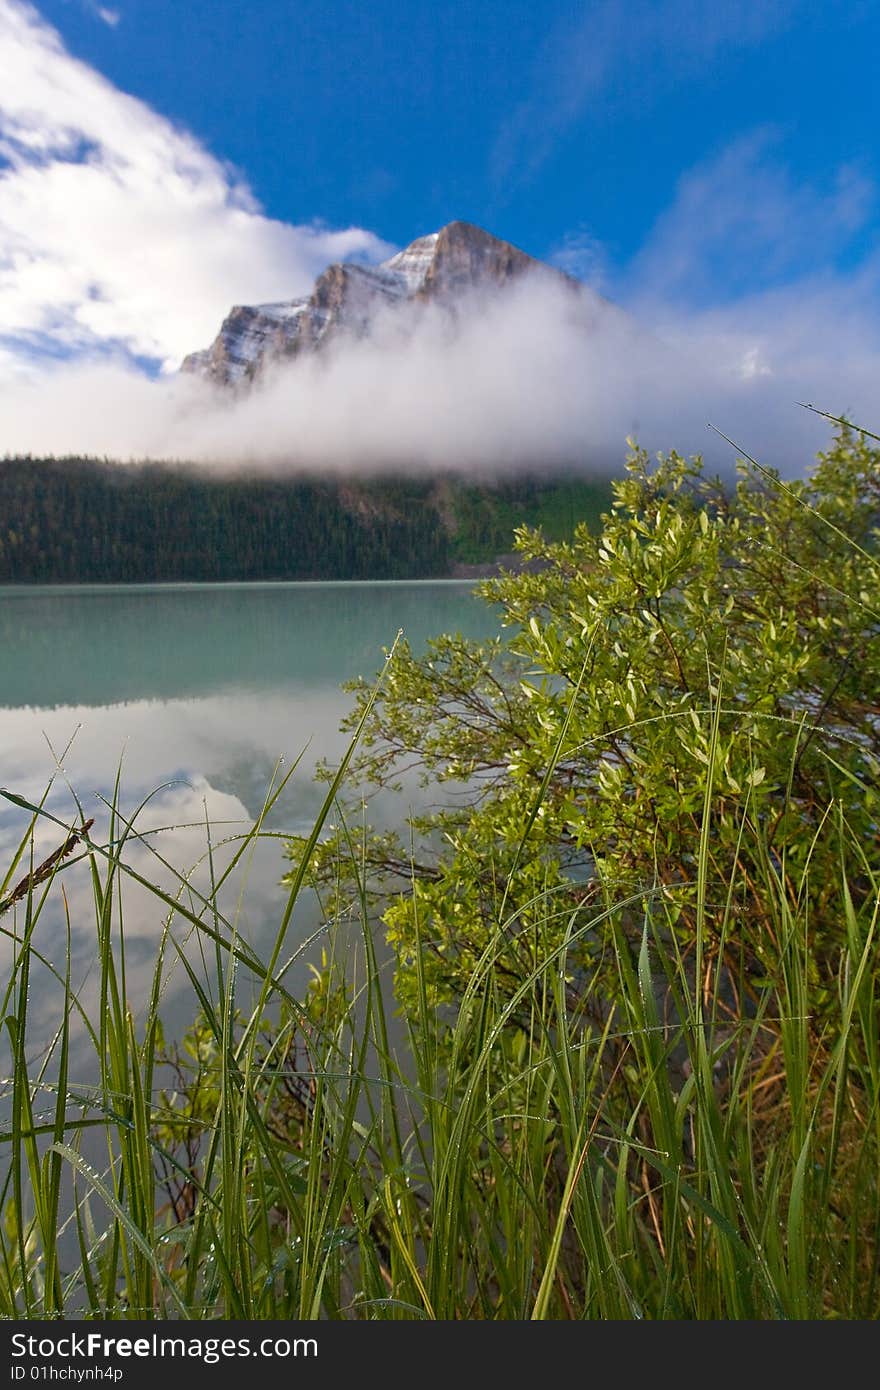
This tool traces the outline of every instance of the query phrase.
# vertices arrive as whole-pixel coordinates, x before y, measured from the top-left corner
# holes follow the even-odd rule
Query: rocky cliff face
[[[482,288],[499,288],[526,274],[540,274],[568,281],[568,277],[472,224],[456,221],[437,232],[420,238],[382,264],[371,268],[350,264],[333,264],[320,276],[308,298],[254,306],[237,306],[231,310],[210,348],[187,355],[180,370],[201,374],[222,386],[237,386],[255,379],[269,363],[319,350],[339,336],[366,337],[377,314],[384,308],[408,302],[432,302],[450,307],[466,293]]]

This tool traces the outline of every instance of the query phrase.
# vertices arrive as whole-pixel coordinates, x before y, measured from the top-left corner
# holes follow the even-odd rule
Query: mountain
[[[180,370],[201,375],[223,386],[236,386],[254,380],[270,362],[320,350],[339,337],[365,337],[382,309],[408,303],[433,303],[453,308],[463,295],[478,289],[500,288],[529,274],[540,274],[583,291],[578,282],[476,226],[456,220],[438,231],[420,238],[380,265],[333,264],[319,276],[309,297],[231,309],[211,347],[187,355]]]

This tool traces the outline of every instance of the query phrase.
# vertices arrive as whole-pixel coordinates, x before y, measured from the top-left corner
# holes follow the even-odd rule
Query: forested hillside
[[[563,539],[580,519],[595,523],[609,496],[608,484],[571,480],[521,480],[475,485],[451,477],[346,479],[220,475],[181,465],[115,463],[90,459],[0,459],[0,582],[122,582],[446,577],[461,563],[490,562],[513,548],[513,530],[518,524],[543,525],[550,539]]]

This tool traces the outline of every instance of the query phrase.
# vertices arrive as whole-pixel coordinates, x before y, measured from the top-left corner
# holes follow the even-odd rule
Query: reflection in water
[[[109,831],[107,803],[120,773],[120,804],[142,835],[126,858],[147,879],[175,884],[159,857],[187,873],[193,892],[209,887],[208,839],[214,844],[213,873],[221,872],[241,836],[259,814],[275,769],[301,760],[266,824],[274,836],[259,842],[224,889],[220,905],[261,955],[274,935],[284,901],[282,837],[310,827],[325,792],[311,780],[318,759],[338,760],[345,744],[338,725],[352,703],[341,682],[377,672],[400,627],[417,650],[431,634],[454,630],[477,637],[495,630],[495,616],[464,583],[399,583],[0,588],[0,785],[36,803],[52,783],[44,805],[67,826],[78,818],[71,788],[94,821],[93,838],[104,844]],[[91,887],[83,864],[68,866],[55,882],[40,921],[40,946],[59,969],[67,951],[61,886],[63,881],[70,916],[73,981],[88,1008],[96,1003],[95,928]],[[147,891],[126,879],[122,893],[128,998],[136,1012],[150,983],[166,912]],[[192,1020],[193,1004],[179,969],[167,985],[162,1014],[172,1032]],[[58,1022],[58,988],[46,979],[32,990],[33,1026],[47,1038]],[[0,800],[0,856],[5,870],[26,827],[26,812]],[[42,821],[36,834],[36,862],[63,842],[65,828]],[[305,902],[291,923],[287,954],[315,928],[316,918]],[[7,930],[0,951],[7,964],[13,948],[10,933],[22,925],[9,914],[0,923]],[[306,980],[305,962],[290,971],[292,987]],[[193,934],[185,948],[195,958],[204,946]],[[181,942],[188,933],[178,919],[173,930]]]

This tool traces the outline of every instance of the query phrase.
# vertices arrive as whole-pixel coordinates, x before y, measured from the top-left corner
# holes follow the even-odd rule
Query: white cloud
[[[548,262],[569,275],[580,280],[598,290],[607,281],[609,273],[607,249],[588,227],[583,225],[567,233],[547,257]]]
[[[874,188],[868,177],[852,164],[822,171],[821,181],[807,182],[797,179],[784,163],[782,137],[773,129],[759,129],[743,136],[681,177],[671,205],[660,217],[625,275],[620,291],[628,296],[693,304],[710,303],[722,296],[730,299],[754,289],[787,282],[831,264],[863,230],[874,203]]]
[[[103,5],[97,0],[80,0],[81,7],[88,13],[109,27],[116,28],[121,21],[122,17],[120,10],[112,7]]]
[[[188,134],[66,53],[58,34],[23,0],[0,0],[0,291],[0,339],[23,348],[34,339],[63,353],[108,348],[174,366],[193,345],[212,338],[219,320],[232,302],[274,299],[302,292],[328,262],[345,256],[379,259],[390,250],[370,232],[356,228],[334,231],[315,225],[290,226],[266,217],[245,184]],[[103,10],[105,22],[116,12]]]
[[[280,368],[246,396],[221,395],[191,376],[153,382],[113,367],[62,368],[0,401],[0,450],[194,459],[213,464],[328,471],[446,468],[468,471],[618,469],[631,433],[652,452],[672,448],[705,454],[712,467],[724,471],[734,462],[730,449],[705,428],[709,420],[763,460],[789,473],[801,471],[829,436],[827,425],[796,405],[806,400],[876,428],[876,384],[880,371],[876,268],[866,268],[859,278],[815,277],[708,312],[664,312],[661,333],[589,295],[579,304],[567,288],[534,281],[493,299],[478,298],[452,320],[440,311],[389,314],[370,339]]]

